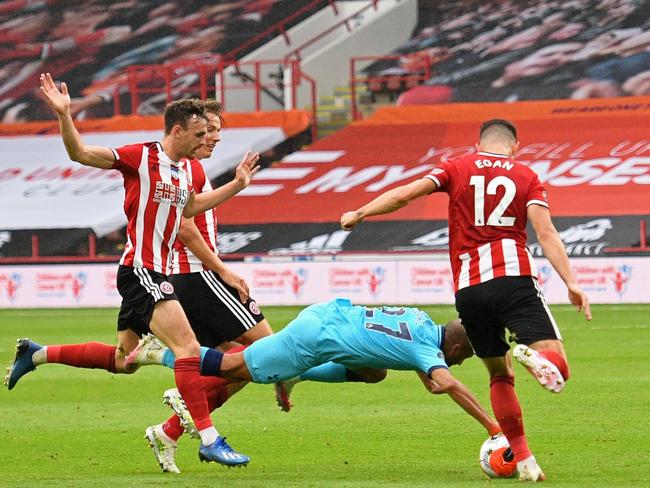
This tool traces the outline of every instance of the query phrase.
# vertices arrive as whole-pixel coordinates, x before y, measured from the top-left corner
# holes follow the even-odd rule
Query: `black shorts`
[[[217,274],[210,271],[171,275],[170,279],[197,339],[202,346],[213,348],[226,341],[230,341],[237,338],[263,320],[264,317],[255,301],[249,297],[245,304],[240,301],[238,293],[236,289],[226,284]]]
[[[504,356],[510,347],[505,338],[505,328],[510,332],[510,341],[529,345],[539,340],[554,339],[561,339],[561,335],[536,279],[530,276],[510,276],[496,278],[486,282],[461,289],[456,294],[456,308],[477,356],[483,358]]]
[[[151,270],[120,265],[117,274],[117,288],[122,298],[117,324],[117,330],[122,331],[131,329],[140,336],[150,332],[149,325],[155,304],[163,300],[178,300],[173,287],[167,276]]]

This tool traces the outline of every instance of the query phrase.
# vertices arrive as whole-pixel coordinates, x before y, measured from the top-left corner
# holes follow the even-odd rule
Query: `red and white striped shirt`
[[[545,189],[534,171],[504,155],[480,152],[440,164],[426,176],[436,183],[438,189],[449,194],[448,220],[449,224],[450,258],[456,291],[503,276],[538,276],[533,259],[526,247],[527,206],[534,204],[548,207]]]
[[[203,271],[208,270],[196,256],[178,239],[174,245],[172,261],[172,274],[183,274]],[[196,225],[208,246],[213,252],[218,254],[217,245],[217,221],[216,214],[212,208],[207,211],[195,217],[194,221]],[[187,166],[189,175],[196,193],[211,191],[212,187],[199,160],[193,159]]]
[[[127,217],[127,243],[119,264],[152,270],[166,275],[171,272],[171,251],[179,229],[183,209],[193,189],[184,166],[188,162],[185,158],[179,162],[174,162],[164,153],[161,145],[157,141],[123,146],[113,150],[116,160],[113,167],[123,173],[125,192],[124,210]]]

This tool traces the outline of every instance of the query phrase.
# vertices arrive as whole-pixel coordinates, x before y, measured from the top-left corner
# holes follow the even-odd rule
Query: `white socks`
[[[43,346],[42,348],[36,351],[32,354],[32,360],[33,364],[37,366],[43,364],[47,363],[47,351],[48,347],[47,346]]]
[[[202,444],[207,446],[215,442],[219,434],[213,425],[212,427],[199,431],[199,436],[200,434]]]

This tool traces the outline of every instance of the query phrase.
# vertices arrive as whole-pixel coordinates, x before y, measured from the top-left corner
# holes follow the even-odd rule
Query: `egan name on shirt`
[[[486,167],[501,168],[505,169],[509,171],[514,167],[513,163],[507,160],[503,161],[499,160],[495,160],[493,161],[489,159],[478,159],[474,161],[476,166],[480,169]]]

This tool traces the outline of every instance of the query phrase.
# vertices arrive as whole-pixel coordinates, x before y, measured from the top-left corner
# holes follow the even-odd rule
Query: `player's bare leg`
[[[156,303],[150,322],[150,328],[153,334],[166,344],[174,353],[177,360],[193,357],[198,357],[199,353],[200,347],[179,302],[175,300],[165,300]]]
[[[541,481],[545,476],[537,464],[533,455],[529,448],[524,430],[523,415],[514,387],[514,372],[511,356],[507,354],[502,357],[482,358],[490,376],[490,399],[494,415],[503,433],[507,438],[517,463],[520,479],[530,481]]]
[[[115,352],[115,368],[116,372],[130,374],[136,371],[138,366],[134,365],[129,366],[125,365],[125,359],[135,348],[137,346],[140,339],[138,335],[133,331],[129,329],[130,330],[118,331],[117,334],[117,346]]]
[[[378,383],[384,380],[387,376],[387,369],[367,368],[361,368],[359,369],[348,369],[348,382],[362,382],[370,384]]]
[[[225,352],[231,349],[243,345],[239,343],[232,341],[225,341],[227,342],[223,342],[216,347],[216,349],[220,350],[221,352]]]
[[[223,354],[222,357],[219,377],[225,378],[235,382],[244,381],[249,383],[252,379],[250,372],[244,360],[243,352],[239,352],[232,354]]]
[[[273,334],[273,332],[270,325],[266,319],[264,319],[240,336],[233,341],[243,345],[249,345],[258,340]]]

